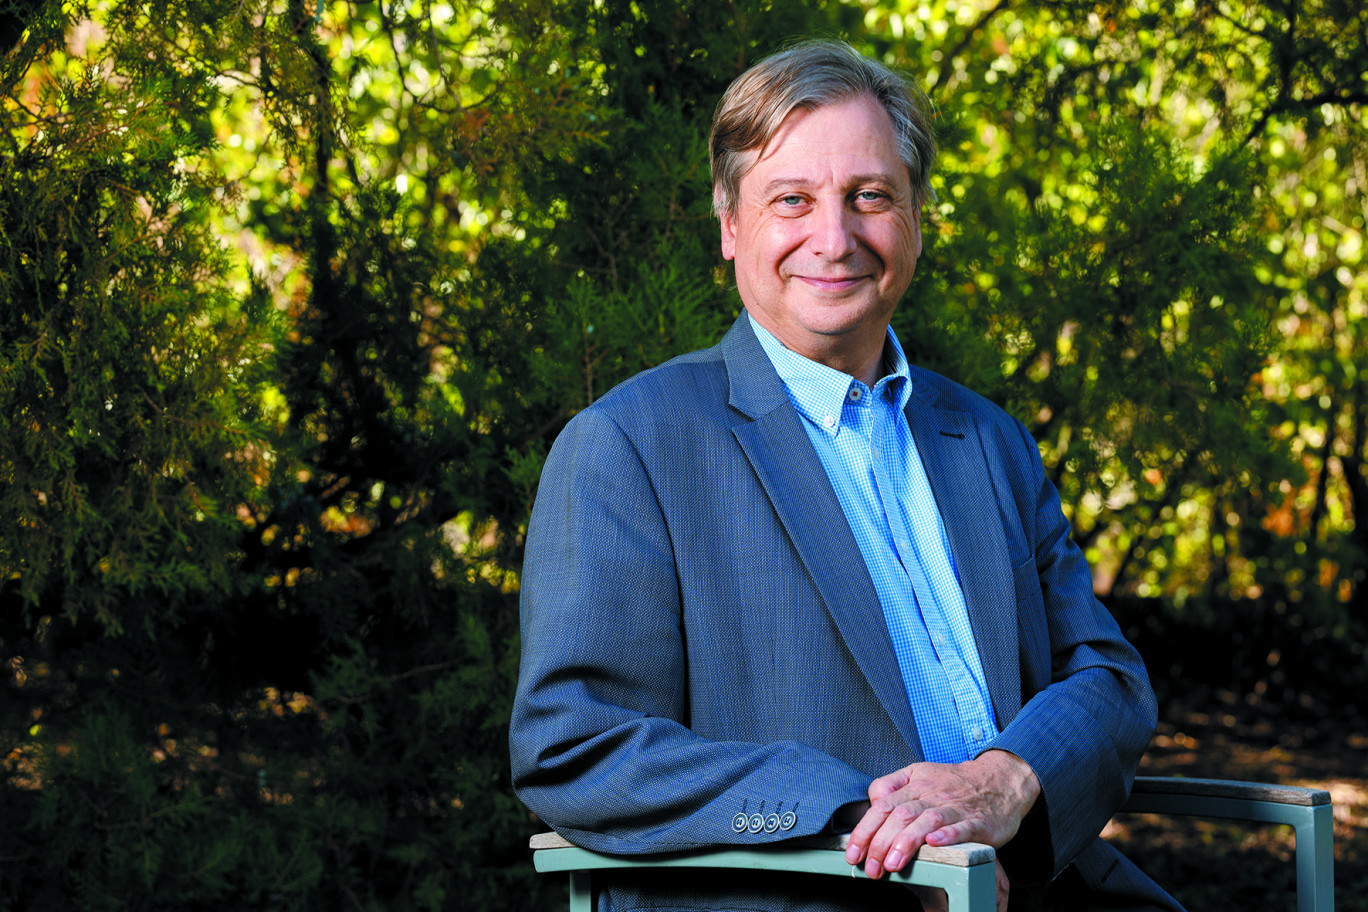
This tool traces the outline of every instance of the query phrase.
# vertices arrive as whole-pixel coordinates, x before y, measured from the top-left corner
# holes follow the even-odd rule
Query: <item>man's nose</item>
[[[819,206],[813,214],[814,222],[811,242],[815,253],[831,259],[841,259],[854,252],[857,246],[856,235],[856,216],[843,205],[829,204],[824,206]]]

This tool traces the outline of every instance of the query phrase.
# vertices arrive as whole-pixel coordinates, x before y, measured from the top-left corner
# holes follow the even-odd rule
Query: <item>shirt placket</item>
[[[958,642],[936,595],[955,583],[944,544],[937,548],[937,525],[912,533],[912,511],[918,511],[929,521],[930,489],[919,490],[913,470],[914,445],[900,409],[889,403],[878,409],[873,423],[871,456],[900,561],[909,578],[930,643],[948,685],[966,754],[972,756],[984,748],[995,730],[986,713],[986,704],[979,686],[962,655],[962,647]],[[890,458],[878,458],[881,452]]]
[[[894,555],[913,596],[905,614],[896,621],[907,626],[906,635],[913,642],[921,641],[922,646],[912,648],[921,653],[922,659],[900,655],[900,661],[909,660],[914,666],[904,669],[904,678],[910,687],[920,682],[923,692],[908,694],[914,706],[930,704],[935,707],[932,715],[941,722],[930,725],[918,725],[927,758],[949,763],[966,758],[963,744],[951,745],[944,742],[945,725],[956,719],[957,706],[947,668],[931,641],[933,635],[921,606],[934,603],[933,593],[915,553],[901,503],[905,495],[906,461],[898,450],[896,438],[889,434],[890,414],[896,412],[896,407],[884,398],[890,388],[886,383],[879,397],[865,409],[868,431],[870,466],[894,550]]]

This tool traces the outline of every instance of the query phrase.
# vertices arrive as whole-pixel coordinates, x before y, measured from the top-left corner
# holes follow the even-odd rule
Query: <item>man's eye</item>
[[[783,196],[778,199],[779,204],[783,206],[790,207],[798,206],[803,204],[804,200],[801,196],[791,194]]]
[[[884,194],[875,190],[861,190],[856,195],[857,200],[863,202],[876,202],[884,199]]]

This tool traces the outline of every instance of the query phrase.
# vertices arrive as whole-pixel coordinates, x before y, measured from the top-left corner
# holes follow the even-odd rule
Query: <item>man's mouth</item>
[[[840,291],[848,289],[869,278],[865,275],[826,277],[818,276],[796,276],[802,281],[811,286],[821,290]]]

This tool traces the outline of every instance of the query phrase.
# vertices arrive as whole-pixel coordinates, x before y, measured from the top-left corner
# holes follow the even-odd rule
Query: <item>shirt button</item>
[[[836,423],[836,418],[832,415],[829,414],[824,417],[823,422],[824,426],[828,429],[832,429]]]
[[[856,402],[861,398],[862,394],[861,390],[855,386],[850,389],[849,396],[850,400]]]
[[[983,736],[983,729],[976,725],[971,732],[972,739],[976,742],[982,741]]]

